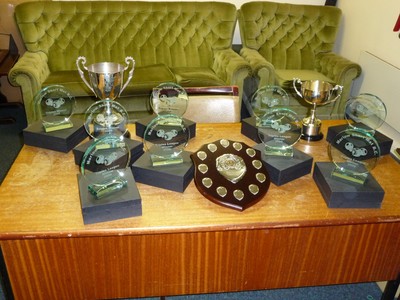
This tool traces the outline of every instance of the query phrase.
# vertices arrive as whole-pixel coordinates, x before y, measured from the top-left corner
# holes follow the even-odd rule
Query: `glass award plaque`
[[[131,172],[129,168],[128,168],[130,160],[130,151],[128,146],[120,136],[107,135],[95,141],[86,151],[83,156],[80,168],[81,169],[81,173],[86,179],[88,183],[87,187],[90,194],[94,196],[95,199],[100,199],[115,193],[124,189],[127,187],[127,172]]]
[[[186,111],[188,104],[188,96],[186,90],[179,85],[174,83],[162,83],[153,89],[151,96],[150,103],[154,113],[158,115],[163,114],[173,114],[182,117]]]
[[[286,108],[276,108],[274,109],[269,109],[260,119],[258,128],[259,138],[265,146],[265,154],[269,155],[293,157],[293,147],[300,139],[302,132],[302,124],[295,112]]]
[[[329,156],[335,167],[332,172],[332,176],[346,181],[350,183],[364,184],[367,178],[369,173],[376,165],[380,156],[380,148],[376,139],[369,133],[365,131],[357,129],[349,129],[341,132],[331,141],[328,147]]]
[[[150,154],[151,159],[153,166],[168,165],[179,164],[183,162],[182,153],[187,145],[190,138],[189,130],[181,117],[173,114],[162,114],[153,119],[148,125],[144,133],[144,143],[145,147]]]
[[[289,106],[289,96],[285,90],[278,86],[264,86],[256,91],[253,95],[250,102],[254,114],[257,118],[261,118],[268,110],[281,106]]]
[[[367,131],[374,135],[375,130],[379,128],[385,121],[387,114],[387,110],[385,105],[382,100],[378,97],[374,95],[365,93],[359,95],[348,100],[346,105],[345,112],[345,117],[350,127],[353,128]]]
[[[70,128],[74,126],[70,119],[73,114],[75,107],[75,98],[63,85],[52,85],[44,88],[38,92],[34,99],[36,115],[42,122],[45,132],[50,132]]]
[[[115,101],[105,100],[100,100],[91,105],[85,112],[85,121],[84,126],[87,132],[92,138],[96,139],[102,137],[100,136],[109,135],[123,136],[128,132],[127,126],[129,119],[128,113],[122,105]]]

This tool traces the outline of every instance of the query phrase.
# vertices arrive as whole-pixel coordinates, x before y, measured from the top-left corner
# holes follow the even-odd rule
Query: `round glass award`
[[[258,127],[258,134],[260,139],[265,146],[265,154],[268,155],[284,156],[293,157],[293,147],[300,139],[302,132],[302,123],[297,114],[293,111],[287,108],[276,108],[268,110],[260,119],[260,123]]]
[[[85,116],[85,121],[84,125],[87,132],[91,137],[95,139],[105,135],[110,135],[123,136],[128,132],[127,125],[129,120],[129,116],[127,112],[123,106],[119,103],[115,101],[107,100],[100,100],[91,105],[86,111]]]
[[[73,125],[70,119],[75,109],[75,98],[63,85],[52,85],[44,88],[37,93],[34,100],[37,116],[42,121],[45,131],[48,132],[59,130],[72,127]]]
[[[164,114],[158,116],[149,123],[144,132],[144,144],[147,150],[150,154],[153,166],[176,164],[182,163],[183,159],[181,155],[188,143],[190,137],[190,133],[184,121],[181,117],[171,114]]]
[[[354,183],[363,184],[365,181],[369,173],[376,165],[380,156],[380,148],[376,139],[369,133],[365,131],[357,129],[347,129],[337,134],[328,146],[328,151],[331,161],[335,164],[335,168],[331,175]]]
[[[129,166],[130,158],[130,151],[128,146],[121,137],[112,135],[107,135],[95,141],[84,153],[81,164],[81,174],[88,180],[88,191],[97,199],[103,198],[122,190],[127,186],[126,172],[130,172]]]
[[[278,86],[264,86],[256,91],[253,95],[250,102],[253,112],[256,117],[261,117],[269,110],[276,107],[281,106],[289,106],[289,96],[285,90]]]
[[[186,90],[179,85],[174,83],[163,83],[158,86],[154,88],[151,95],[151,99],[150,103],[153,110],[157,115],[164,114],[173,114],[178,116],[182,116],[186,111],[188,104],[188,96]]]
[[[383,124],[386,118],[387,114],[387,110],[385,105],[382,100],[378,97],[372,94],[364,93],[356,97],[349,99],[346,105],[345,112],[345,117],[351,128],[356,128],[372,132],[372,133]]]

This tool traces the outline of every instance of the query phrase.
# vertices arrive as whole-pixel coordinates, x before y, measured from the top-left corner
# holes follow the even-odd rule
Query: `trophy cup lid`
[[[345,117],[349,125],[353,128],[360,129],[373,132],[382,125],[385,121],[387,114],[387,110],[385,105],[381,99],[377,96],[372,94],[367,93],[363,93],[359,95],[348,100],[345,110]]]
[[[173,114],[179,116],[183,116],[187,109],[188,103],[188,96],[186,90],[178,84],[169,82],[167,83],[163,83],[154,88],[151,95],[150,103],[153,110],[157,115],[164,114]]]
[[[54,127],[52,128],[60,127],[57,129],[62,129],[62,124],[67,124],[74,112],[75,106],[76,105],[75,98],[64,86],[60,85],[50,85],[40,90],[35,96],[34,101],[37,115],[42,121],[45,128]]]
[[[259,117],[263,116],[268,110],[281,106],[289,106],[289,97],[286,91],[282,88],[278,86],[271,86],[267,85],[258,89],[253,95],[250,102],[253,111],[256,116]]]

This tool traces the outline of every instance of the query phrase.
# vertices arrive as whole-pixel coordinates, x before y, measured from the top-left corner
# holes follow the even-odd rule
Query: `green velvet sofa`
[[[341,11],[338,7],[281,3],[262,1],[255,1],[243,4],[238,11],[238,20],[242,43],[241,55],[251,64],[254,81],[248,81],[243,101],[248,105],[252,95],[256,89],[266,85],[279,85],[289,92],[292,108],[302,116],[307,114],[310,106],[294,94],[292,87],[293,78],[299,78],[303,80],[310,80],[319,79],[343,86],[342,97],[335,102],[316,109],[319,118],[343,118],[346,102],[350,95],[352,82],[361,74],[361,67],[357,64],[334,53],[333,49],[342,17]]]
[[[23,99],[29,123],[37,119],[33,105],[34,96],[44,87],[53,84],[61,84],[70,90],[77,100],[77,113],[82,113],[95,99],[80,77],[76,64],[78,56],[86,56],[86,65],[101,62],[115,62],[125,65],[125,57],[132,56],[135,61],[135,70],[131,81],[118,99],[129,112],[133,112],[132,119],[136,119],[150,113],[149,96],[152,88],[163,82],[175,82],[185,87],[224,86],[237,85],[241,94],[243,81],[250,73],[249,64],[231,48],[237,17],[237,10],[234,4],[219,2],[169,2],[125,1],[38,1],[21,3],[15,8],[15,19],[25,45],[26,51],[9,73],[9,80],[13,85],[21,87]]]

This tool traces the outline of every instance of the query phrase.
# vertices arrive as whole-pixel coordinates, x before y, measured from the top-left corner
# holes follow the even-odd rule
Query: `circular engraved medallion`
[[[372,94],[364,93],[356,97],[349,99],[346,104],[345,113],[345,117],[347,121],[352,128],[360,129],[373,132],[383,124],[386,118],[387,114],[386,106],[380,98]]]
[[[352,182],[363,183],[368,174],[376,165],[380,156],[380,148],[376,139],[369,133],[365,131],[356,129],[349,129],[338,133],[328,146],[328,151],[331,161],[335,164],[336,168],[334,171],[333,175]]]
[[[284,156],[292,156],[293,154],[292,148],[300,139],[302,132],[302,123],[295,112],[286,108],[276,108],[270,110],[260,118],[260,121],[258,129],[258,134],[260,139],[266,147],[266,154]]]
[[[241,211],[260,201],[267,192],[270,185],[270,179],[267,171],[261,160],[261,153],[242,142],[230,141],[226,139],[222,139],[202,146],[199,150],[191,155],[193,161],[195,166],[195,173],[194,180],[197,188],[205,197],[211,201],[220,205]]]
[[[181,163],[183,162],[181,155],[188,143],[190,138],[190,132],[185,123],[184,119],[176,115],[170,114],[164,114],[158,116],[149,123],[144,133],[144,144],[151,157],[154,166],[159,165],[165,165]],[[198,157],[205,159],[208,155],[205,153],[199,153]]]
[[[114,135],[108,135],[96,140],[84,153],[80,167],[82,176],[85,176],[88,182],[88,190],[97,200],[120,191],[127,186],[127,181],[125,177],[126,172],[130,172],[129,166],[130,158],[130,151],[128,146],[122,138]]]
[[[127,130],[127,125],[129,120],[129,116],[127,112],[123,106],[116,101],[108,100],[101,100],[94,103],[86,110],[85,115],[85,121],[84,126],[87,132],[92,138],[96,139],[101,137],[105,135],[109,135],[122,136],[126,134]]]
[[[71,116],[73,115],[76,103],[75,98],[63,85],[51,85],[44,88],[37,93],[34,99],[36,113],[39,119],[41,119],[46,132],[69,128],[73,126],[70,120]]]
[[[281,106],[285,106],[289,105],[289,96],[285,90],[278,86],[264,86],[256,91],[250,100],[252,109],[256,117],[261,117],[269,110]]]
[[[181,117],[186,111],[188,104],[188,96],[186,90],[179,85],[175,83],[163,83],[158,86],[154,88],[151,97],[150,103],[153,110],[156,114],[174,114]]]

